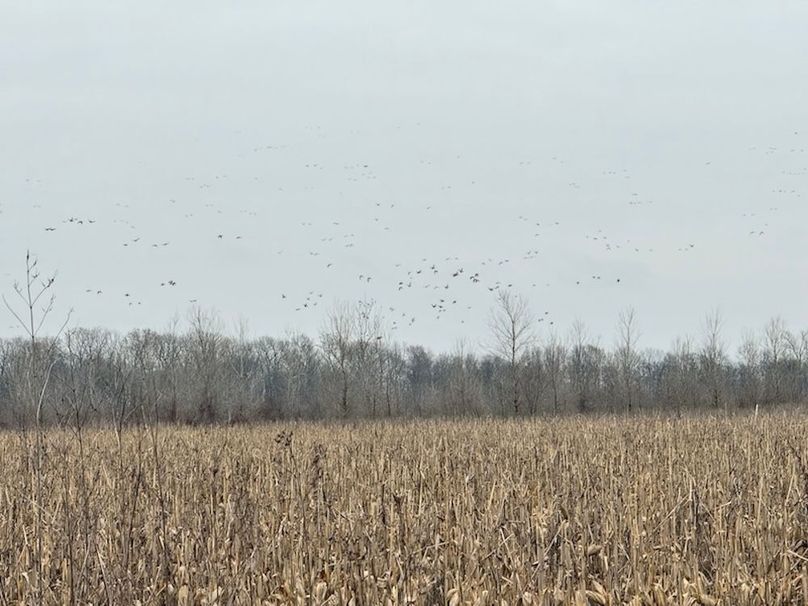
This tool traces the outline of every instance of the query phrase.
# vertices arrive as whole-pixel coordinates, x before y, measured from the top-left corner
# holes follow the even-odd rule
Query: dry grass
[[[356,427],[289,425],[223,429],[161,429],[155,443],[147,431],[130,430],[119,446],[112,431],[85,432],[81,445],[72,433],[47,433],[43,541],[44,603],[327,604],[800,604],[808,604],[808,419],[795,413],[755,419],[483,421],[361,425]],[[5,471],[0,478],[0,605],[36,600],[37,572],[31,451],[16,433],[0,435],[0,455]]]

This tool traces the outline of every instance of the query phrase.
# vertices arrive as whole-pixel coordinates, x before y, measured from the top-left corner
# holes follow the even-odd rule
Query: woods
[[[166,331],[138,330],[123,335],[100,328],[68,328],[58,336],[0,340],[0,418],[5,427],[76,422],[106,423],[120,427],[149,414],[164,422],[217,423],[291,419],[517,415],[655,410],[681,413],[685,409],[730,410],[802,402],[808,394],[808,331],[790,332],[780,319],[773,319],[760,332],[747,334],[737,352],[729,353],[722,341],[720,316],[709,315],[701,340],[679,339],[667,352],[640,348],[637,314],[629,310],[618,319],[613,347],[603,345],[578,321],[567,334],[533,334],[525,301],[501,297],[492,317],[491,347],[459,346],[454,352],[436,353],[417,345],[404,345],[393,341],[385,330],[383,314],[372,301],[335,306],[317,339],[297,333],[282,337],[251,337],[243,326],[229,334],[214,313],[194,308],[184,324],[176,323]]]

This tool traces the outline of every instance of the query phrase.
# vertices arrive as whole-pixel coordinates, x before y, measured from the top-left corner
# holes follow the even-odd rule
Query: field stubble
[[[796,413],[747,418],[637,419],[588,419],[436,421],[342,425],[289,424],[222,428],[129,429],[118,442],[112,430],[60,431],[46,432],[42,534],[43,603],[176,604],[650,604],[808,604],[808,418]],[[0,605],[35,600],[39,591],[34,459],[31,434],[0,433],[0,455],[5,471],[0,478]]]

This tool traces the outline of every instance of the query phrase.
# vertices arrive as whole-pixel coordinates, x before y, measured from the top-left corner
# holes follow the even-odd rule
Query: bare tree
[[[448,395],[446,399],[449,412],[453,414],[463,415],[478,412],[480,395],[479,383],[476,374],[476,361],[473,355],[469,354],[466,342],[461,340],[457,344],[451,358],[448,382]]]
[[[228,361],[226,372],[227,379],[226,384],[227,416],[229,424],[235,422],[243,422],[256,406],[255,397],[257,390],[257,381],[256,372],[258,365],[257,354],[253,344],[248,337],[249,331],[248,324],[245,319],[240,319],[236,324],[236,334],[234,339],[230,341]]]
[[[220,362],[224,352],[224,338],[222,334],[220,321],[214,312],[207,312],[198,307],[190,311],[190,339],[192,358],[199,389],[197,404],[197,415],[204,423],[213,421],[218,417],[220,401],[220,376],[222,369]]]
[[[406,362],[399,345],[393,344],[392,346],[388,346],[384,355],[384,375],[385,397],[387,416],[389,417],[393,416],[395,407],[395,415],[400,412]]]
[[[283,350],[282,363],[287,374],[288,400],[289,410],[295,415],[320,415],[324,409],[318,399],[319,393],[322,358],[318,353],[316,344],[307,336],[297,332],[290,338]]]
[[[637,343],[640,335],[637,326],[636,314],[633,308],[628,308],[620,312],[617,325],[618,339],[616,353],[617,363],[625,399],[627,411],[631,412],[635,403],[634,399],[636,379],[639,362],[639,356],[637,350]]]
[[[602,364],[603,352],[597,345],[590,343],[590,337],[587,329],[581,320],[576,320],[573,324],[570,334],[570,345],[567,357],[567,370],[569,374],[572,389],[575,397],[577,410],[582,413],[588,410],[592,401],[598,382]]]
[[[698,381],[698,357],[694,350],[693,343],[689,337],[675,339],[671,353],[672,359],[671,377],[672,387],[671,397],[674,402],[669,402],[676,410],[677,416],[681,414],[682,404],[686,403],[693,408],[697,403]]]
[[[183,351],[182,340],[176,333],[178,321],[175,317],[169,324],[167,331],[161,334],[155,344],[155,353],[157,365],[160,370],[161,389],[164,393],[165,409],[164,418],[171,423],[176,422],[180,403],[179,382],[180,367],[183,361],[183,356],[188,353]]]
[[[532,317],[526,299],[518,295],[513,295],[508,291],[500,290],[489,323],[493,338],[492,350],[495,355],[506,360],[510,381],[510,400],[512,404],[514,414],[520,414],[521,394],[521,368],[523,364],[523,357],[529,349],[534,339],[532,328]]]
[[[789,386],[790,390],[789,398],[796,402],[800,401],[805,397],[808,384],[805,379],[806,375],[806,364],[808,364],[808,330],[803,330],[799,333],[786,332],[786,345],[788,354],[790,358]]]
[[[544,367],[542,351],[540,347],[533,347],[524,354],[521,373],[522,375],[521,383],[522,387],[523,399],[526,403],[529,414],[534,415],[538,412],[539,406],[547,384],[547,379]]]
[[[365,300],[358,303],[353,309],[354,325],[353,355],[354,379],[361,394],[366,410],[372,416],[376,416],[378,404],[381,398],[383,354],[385,336],[383,332],[383,318],[374,300]]]
[[[544,369],[547,376],[553,399],[552,406],[553,412],[557,413],[559,409],[559,394],[563,377],[563,370],[567,353],[566,347],[554,332],[550,336],[548,341],[543,350]]]
[[[722,339],[723,320],[720,310],[716,309],[705,317],[701,355],[704,375],[708,391],[710,404],[714,409],[722,406],[722,382],[723,370],[726,360],[726,356]],[[724,405],[726,410],[726,401]]]
[[[431,353],[422,346],[409,346],[406,352],[406,366],[405,370],[408,386],[408,405],[405,413],[410,414],[423,414],[431,400],[434,382],[433,377],[433,361]]]
[[[761,365],[760,347],[756,335],[749,331],[744,337],[738,352],[739,362],[738,370],[739,380],[739,386],[738,401],[741,406],[755,407],[760,403],[761,395],[761,379],[760,375]]]
[[[776,317],[771,319],[764,329],[764,373],[766,394],[765,396],[769,403],[780,403],[782,398],[783,360],[786,349],[786,330],[782,318]]]
[[[281,415],[283,407],[281,394],[285,386],[283,382],[284,376],[282,360],[283,356],[283,342],[269,337],[262,337],[254,344],[261,369],[262,381],[260,395],[260,415],[270,418]]]
[[[56,335],[44,348],[40,347],[40,334],[45,323],[53,311],[55,299],[52,289],[55,282],[55,274],[43,279],[38,266],[38,260],[27,251],[26,256],[25,284],[15,283],[13,288],[21,303],[21,308],[14,308],[3,294],[3,303],[25,332],[30,345],[26,382],[28,403],[35,412],[36,439],[34,462],[35,481],[36,485],[34,508],[36,544],[37,578],[37,602],[41,605],[44,599],[42,536],[43,500],[42,471],[44,450],[44,436],[42,420],[43,406],[53,370],[57,360],[52,355],[60,337],[69,322],[71,311],[59,328]]]
[[[356,322],[354,311],[348,303],[337,303],[328,315],[327,324],[321,334],[320,345],[328,365],[338,373],[340,381],[340,401],[339,408],[342,416],[346,417],[350,414],[349,397],[350,376],[351,364],[353,355],[352,346],[356,331]]]

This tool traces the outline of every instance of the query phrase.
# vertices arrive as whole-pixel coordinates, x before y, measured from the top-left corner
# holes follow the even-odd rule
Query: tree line
[[[198,308],[191,311],[186,324],[162,331],[134,330],[125,335],[99,328],[64,328],[57,336],[41,337],[31,314],[28,337],[0,340],[0,423],[6,427],[37,424],[105,423],[121,427],[144,418],[181,423],[217,423],[283,419],[364,418],[443,416],[524,415],[655,410],[680,413],[693,408],[721,411],[802,402],[808,392],[808,331],[792,332],[776,317],[757,333],[747,334],[738,350],[730,353],[724,345],[720,314],[709,314],[699,339],[680,339],[667,351],[638,348],[637,316],[631,309],[620,314],[612,345],[601,345],[579,321],[565,334],[537,338],[537,319],[532,316],[525,299],[502,291],[491,314],[489,345],[475,350],[462,345],[447,353],[434,353],[422,346],[398,344],[388,337],[380,307],[372,301],[335,305],[319,335],[292,334],[281,338],[249,336],[245,326],[228,335],[216,315]]]

